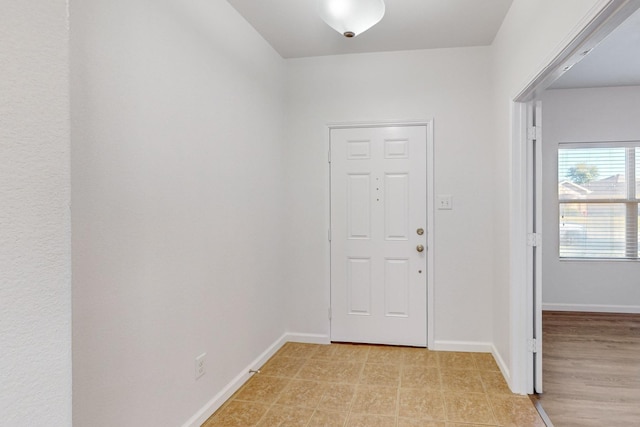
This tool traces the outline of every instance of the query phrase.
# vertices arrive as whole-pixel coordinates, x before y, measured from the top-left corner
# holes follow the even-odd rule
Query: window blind
[[[637,259],[640,239],[638,231],[639,216],[637,195],[640,195],[640,143],[589,143],[573,144],[560,144],[558,151],[559,250],[559,257],[567,258]]]

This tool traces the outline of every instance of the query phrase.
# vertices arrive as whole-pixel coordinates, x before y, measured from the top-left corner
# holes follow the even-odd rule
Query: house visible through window
[[[564,258],[638,259],[639,236],[638,227],[640,220],[638,207],[640,191],[640,141],[631,143],[582,143],[560,144],[558,151],[559,239],[559,257]]]

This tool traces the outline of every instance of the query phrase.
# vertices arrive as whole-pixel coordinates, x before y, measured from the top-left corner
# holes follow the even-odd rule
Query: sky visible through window
[[[559,149],[559,161],[558,168],[559,182],[570,180],[568,175],[570,167],[574,167],[581,163],[597,166],[599,174],[598,179],[602,179],[619,174],[625,177],[625,158],[626,160],[625,148],[618,147],[614,148],[591,148],[585,149],[577,148]]]

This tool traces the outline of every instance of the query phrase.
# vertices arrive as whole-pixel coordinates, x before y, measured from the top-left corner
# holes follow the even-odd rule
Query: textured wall
[[[282,237],[284,187],[282,130],[284,61],[226,1],[194,0],[81,0],[71,4],[72,154],[74,425],[98,427],[178,426],[183,424],[285,332]],[[207,352],[207,373],[196,381],[194,377],[195,356]]]
[[[4,427],[71,426],[71,314],[69,190],[68,33],[66,0],[50,0],[45,2],[1,1],[0,18],[0,424]]]

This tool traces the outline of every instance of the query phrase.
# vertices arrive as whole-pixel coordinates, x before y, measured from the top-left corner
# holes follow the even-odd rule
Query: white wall
[[[283,61],[226,2],[199,0],[84,0],[71,3],[72,137],[72,160],[74,424],[80,426],[181,426],[285,332],[282,238],[283,232]],[[207,352],[207,373],[200,380],[194,380],[195,356]]]
[[[512,5],[492,45],[493,85],[493,110],[495,114],[496,136],[492,146],[493,152],[495,205],[493,213],[495,226],[493,240],[495,247],[494,257],[493,320],[493,337],[495,346],[509,371],[505,373],[513,390],[525,392],[523,359],[528,356],[522,352],[523,343],[519,341],[524,313],[520,308],[522,297],[517,290],[523,291],[524,284],[516,281],[517,272],[510,268],[510,256],[521,248],[512,247],[511,238],[513,234],[514,208],[521,205],[521,197],[526,196],[512,189],[519,183],[513,178],[522,177],[522,171],[511,167],[515,153],[512,144],[512,102],[517,94],[552,60],[569,41],[568,35],[575,35],[577,29],[586,25],[582,18],[603,7],[605,2],[597,0],[514,0]]]
[[[559,224],[557,198],[557,181],[558,173],[557,156],[558,142],[640,141],[640,87],[616,87],[611,88],[555,90],[546,91],[543,98],[543,164],[543,304],[546,309],[605,310],[640,312],[640,264],[635,262],[579,261],[560,261],[558,255],[559,239],[558,230]]]
[[[287,177],[289,181],[288,210],[287,268],[289,286],[290,326],[293,330],[329,335],[327,312],[329,301],[328,253],[327,249],[328,205],[327,123],[388,121],[398,119],[434,119],[435,171],[435,194],[453,194],[453,211],[436,211],[435,220],[435,299],[435,341],[442,348],[456,344],[465,346],[484,345],[491,342],[492,249],[492,152],[486,149],[491,142],[492,117],[486,105],[491,96],[489,48],[468,48],[334,56],[288,60]]]
[[[7,427],[71,425],[71,306],[69,180],[69,142],[68,25],[66,0],[52,0],[45,2],[3,2],[0,17],[0,424]]]

